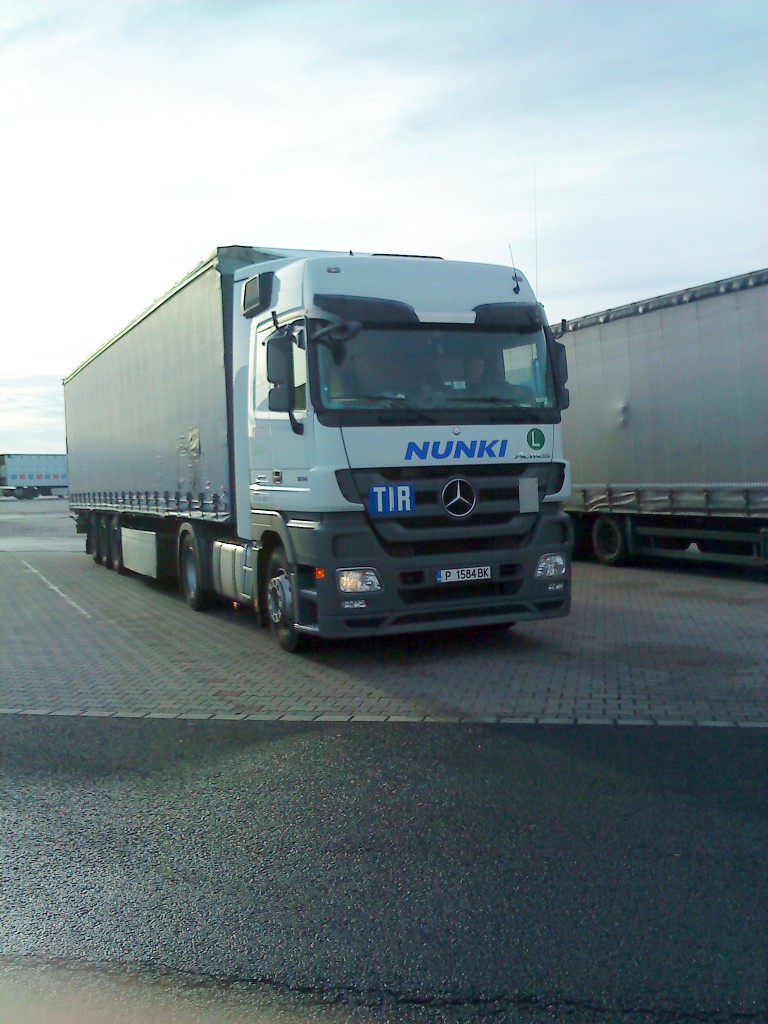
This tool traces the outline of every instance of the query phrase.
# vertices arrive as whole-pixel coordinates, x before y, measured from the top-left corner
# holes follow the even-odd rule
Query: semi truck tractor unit
[[[713,561],[766,569],[768,553],[768,269],[753,272],[564,322],[558,332],[567,348],[573,401],[564,425],[565,442],[572,464],[574,486],[566,507],[573,520],[576,552],[591,553],[604,564],[617,565],[638,556]]]
[[[252,606],[285,650],[296,650],[308,636],[344,638],[474,626],[488,627],[566,615],[570,604],[569,522],[563,508],[571,480],[561,443],[560,413],[568,404],[566,360],[526,279],[515,268],[415,257],[221,247],[64,380],[71,509],[94,560],[118,571],[177,578],[190,606],[201,610],[217,598]]]

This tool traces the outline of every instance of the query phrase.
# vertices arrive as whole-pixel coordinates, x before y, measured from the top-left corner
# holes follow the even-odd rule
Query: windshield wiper
[[[466,396],[450,397],[446,400],[450,403],[469,405],[491,405],[495,407],[500,407],[515,413],[527,414],[530,412],[533,418],[538,418],[538,410],[527,405],[522,405],[517,403],[512,399],[493,396],[485,396],[470,395]]]
[[[452,403],[468,405],[494,405],[494,413],[503,411],[507,418],[512,418],[516,422],[549,422],[552,410],[524,405],[520,405],[509,399],[505,399],[492,396],[460,396],[447,399]],[[493,422],[504,422],[495,417]]]
[[[399,403],[405,401],[405,396],[403,395],[388,393],[381,393],[379,394],[364,394],[362,395],[356,394],[349,396],[351,398],[355,400],[364,400],[390,402],[395,402]]]
[[[454,397],[452,396],[448,398],[448,402],[458,402],[470,404],[492,404],[517,405],[509,399],[501,398],[494,396],[465,395]]]
[[[437,422],[435,418],[419,408],[410,405],[403,396],[397,396],[386,394],[381,394],[377,395],[369,395],[355,396],[355,399],[375,401],[383,403],[384,409],[373,410],[378,412],[401,410],[410,414],[422,422],[433,423]]]
[[[545,410],[537,406],[532,406],[520,403],[511,398],[503,398],[496,396],[463,395],[448,398],[449,402],[468,404],[490,404],[500,406],[505,406],[511,409],[520,410],[530,414],[535,417]]]

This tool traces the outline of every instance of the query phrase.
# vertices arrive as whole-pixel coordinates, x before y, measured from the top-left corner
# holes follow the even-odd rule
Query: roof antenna
[[[537,165],[534,161],[534,220],[535,242],[535,290],[537,297],[539,294],[538,269],[538,225],[537,202]]]
[[[514,259],[512,252],[511,243],[508,246],[513,269],[513,273],[515,284],[514,290],[515,294],[519,294],[520,290],[520,281],[518,277]]]

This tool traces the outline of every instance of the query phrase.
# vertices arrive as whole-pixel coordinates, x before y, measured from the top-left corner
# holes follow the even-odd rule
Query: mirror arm
[[[304,424],[298,421],[295,416],[293,409],[289,409],[288,412],[289,419],[293,432],[298,435],[302,435],[304,432]]]

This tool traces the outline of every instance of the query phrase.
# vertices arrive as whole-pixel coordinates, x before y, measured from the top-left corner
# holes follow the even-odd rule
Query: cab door
[[[293,395],[293,424],[288,413],[270,411],[269,406],[269,392],[272,386],[267,379],[267,339],[276,331],[271,321],[257,325],[253,333],[251,364],[253,368],[252,407],[250,430],[252,494],[252,506],[290,512],[306,507],[309,490],[309,475],[314,451],[313,420],[308,405],[306,330],[302,319],[293,325],[292,357],[294,382]]]

